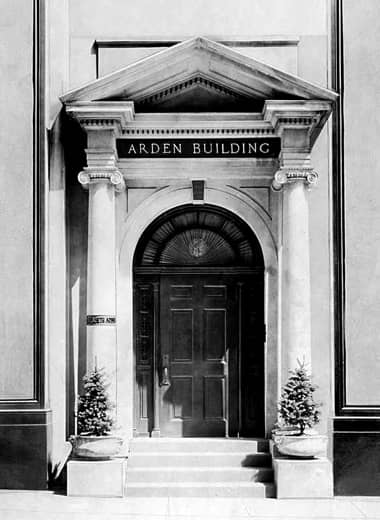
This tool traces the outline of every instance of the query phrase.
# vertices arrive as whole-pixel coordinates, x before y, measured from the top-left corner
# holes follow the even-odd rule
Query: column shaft
[[[310,302],[311,298],[310,281],[309,224],[308,205],[306,187],[304,180],[297,180],[286,185],[284,190],[283,221],[283,314],[284,365],[288,371],[297,367],[297,361],[306,362],[309,370],[311,370],[311,315]]]
[[[108,180],[89,183],[89,215],[87,293],[87,364],[89,370],[96,364],[98,368],[105,368],[106,379],[110,382],[109,393],[112,401],[116,400],[116,331],[115,326],[116,296],[115,235],[115,190],[112,184]]]
[[[88,285],[87,310],[89,315],[94,315],[98,314],[111,315],[115,315],[115,191],[113,185],[108,182],[103,182],[91,183],[89,187],[89,208],[88,251]]]

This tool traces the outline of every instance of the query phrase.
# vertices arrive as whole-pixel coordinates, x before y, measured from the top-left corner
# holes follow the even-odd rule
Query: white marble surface
[[[124,459],[113,459],[115,460],[98,461],[70,460],[67,465],[67,494],[72,497],[123,497],[125,488],[125,473],[126,463]]]
[[[280,458],[274,458],[273,465],[278,498],[327,498],[333,496],[333,472],[331,462],[326,458],[307,460]]]
[[[246,520],[250,518],[270,520],[276,519],[287,520],[336,520],[380,519],[380,497],[337,497],[329,499],[281,499],[189,498],[104,498],[69,497],[49,492],[22,492],[0,491],[0,520],[143,520],[147,519],[154,520]]]

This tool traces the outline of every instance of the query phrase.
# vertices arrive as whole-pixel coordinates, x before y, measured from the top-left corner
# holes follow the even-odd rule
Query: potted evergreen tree
[[[78,397],[77,426],[78,435],[70,437],[73,448],[73,456],[81,458],[102,460],[111,458],[119,453],[122,443],[122,438],[116,436],[111,434],[111,429],[114,422],[111,415],[113,405],[110,401],[107,392],[104,371],[95,367],[95,369],[83,377],[84,389],[84,393]]]
[[[294,370],[290,371],[290,376],[282,391],[281,398],[279,404],[280,428],[274,431],[273,436],[274,442],[278,450],[281,454],[294,457],[307,458],[322,456],[326,456],[327,436],[323,435],[319,435],[311,428],[320,422],[320,411],[321,403],[314,401],[314,394],[316,387],[312,382],[304,363],[298,362],[298,367]]]

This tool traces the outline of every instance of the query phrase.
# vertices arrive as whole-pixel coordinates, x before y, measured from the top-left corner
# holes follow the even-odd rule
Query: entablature
[[[258,178],[268,185],[278,170],[286,171],[287,179],[303,178],[311,172],[310,156],[313,145],[330,115],[337,94],[329,90],[243,55],[222,45],[203,38],[196,38],[174,46],[93,82],[62,97],[67,113],[76,119],[87,134],[87,153],[89,173],[95,175],[103,168],[111,166],[120,171],[127,180],[160,177],[168,180],[200,177],[217,180]],[[233,111],[229,100],[237,97],[253,102],[238,105],[251,108]],[[203,101],[202,110],[188,110],[201,94]],[[140,112],[142,103],[148,108]],[[170,98],[174,104],[169,106]]]

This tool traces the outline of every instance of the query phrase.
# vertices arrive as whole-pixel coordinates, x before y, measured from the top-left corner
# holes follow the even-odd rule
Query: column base
[[[277,498],[328,498],[333,496],[333,481],[332,464],[327,458],[315,459],[291,459],[275,457],[273,463],[277,493]]]
[[[112,460],[102,461],[72,460],[67,463],[67,496],[73,496],[96,497],[124,497],[125,491],[126,459],[116,459]]]

